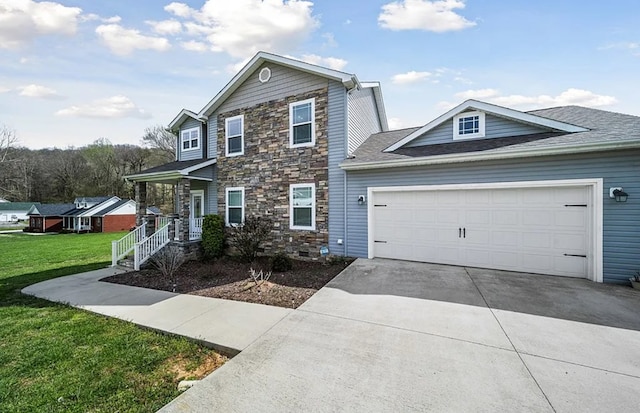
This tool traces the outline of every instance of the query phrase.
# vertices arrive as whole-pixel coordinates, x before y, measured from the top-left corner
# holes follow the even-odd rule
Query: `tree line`
[[[135,198],[133,183],[125,181],[124,176],[134,174],[148,168],[175,160],[176,137],[161,126],[154,126],[146,129],[141,139],[141,145],[123,144],[113,144],[106,139],[100,138],[85,146],[62,149],[41,149],[35,150],[20,146],[15,131],[0,125],[0,197],[16,202],[69,203],[79,196],[118,196],[122,198]],[[173,188],[169,185],[150,185],[147,192],[148,205],[156,205],[169,211],[173,202]]]

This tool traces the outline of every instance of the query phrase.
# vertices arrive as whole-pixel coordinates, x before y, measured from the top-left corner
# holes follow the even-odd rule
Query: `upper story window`
[[[234,187],[230,188],[226,188],[226,212],[225,216],[227,225],[241,225],[244,221],[244,187]]]
[[[226,138],[225,152],[226,156],[236,156],[244,154],[244,118],[243,114],[238,116],[232,117],[225,119],[225,140]]]
[[[316,203],[315,196],[315,184],[311,183],[312,184],[294,184],[290,185],[290,229],[315,230],[316,225],[315,214],[315,207]]]
[[[297,147],[313,146],[315,143],[315,98],[289,104],[290,126],[290,147],[294,148]]]
[[[485,114],[482,112],[475,111],[471,112],[464,112],[454,117],[453,122],[453,131],[454,129],[453,139],[466,139],[484,137],[485,135]]]
[[[183,151],[195,150],[200,148],[200,130],[199,126],[194,128],[186,129],[181,131],[181,147]]]

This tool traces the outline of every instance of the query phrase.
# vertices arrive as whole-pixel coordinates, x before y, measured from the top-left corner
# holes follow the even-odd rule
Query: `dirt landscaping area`
[[[292,260],[294,268],[285,272],[273,272],[268,280],[256,284],[250,276],[250,269],[266,274],[270,267],[269,257],[262,257],[250,264],[239,262],[229,258],[224,258],[211,262],[194,261],[186,263],[179,268],[173,279],[164,276],[156,269],[145,269],[140,271],[120,274],[103,279],[102,281],[167,291],[174,291],[179,293],[263,304],[289,308],[297,308],[350,264],[353,260],[338,260],[327,264],[315,261],[306,261]]]

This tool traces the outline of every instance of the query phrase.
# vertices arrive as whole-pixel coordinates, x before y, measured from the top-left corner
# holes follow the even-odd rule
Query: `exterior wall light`
[[[624,192],[622,187],[614,187],[610,188],[610,198],[614,198],[616,202],[626,202],[628,197],[628,193]]]
[[[360,205],[364,205],[366,203],[366,199],[365,195],[359,195],[358,198],[358,204]]]

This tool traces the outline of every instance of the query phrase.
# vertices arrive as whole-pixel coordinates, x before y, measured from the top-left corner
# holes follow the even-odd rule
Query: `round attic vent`
[[[261,83],[265,83],[270,80],[271,76],[271,70],[267,67],[263,67],[259,73],[259,80]]]

